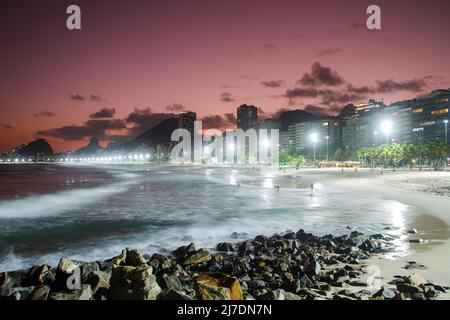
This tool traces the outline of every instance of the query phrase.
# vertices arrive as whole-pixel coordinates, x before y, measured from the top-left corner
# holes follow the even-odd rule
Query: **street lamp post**
[[[445,142],[448,143],[448,138],[447,140],[448,133],[448,129],[447,131],[448,127],[448,119],[446,119],[445,121],[444,119],[445,131]]]
[[[381,128],[382,132],[386,135],[386,144],[389,145],[389,135],[392,129],[393,123],[392,125],[392,121],[388,120],[384,120],[381,124]],[[386,166],[386,155],[384,161],[384,166]]]
[[[324,137],[326,138],[327,146],[327,155],[326,159],[328,163],[329,159],[329,136]]]
[[[392,130],[393,123],[390,120],[386,120],[381,123],[381,128],[383,132],[386,136],[386,144],[389,144],[389,135]]]
[[[318,137],[316,133],[312,133],[311,135],[311,139],[313,143],[313,160],[315,164],[316,158],[316,154],[315,149],[316,143],[318,139]]]

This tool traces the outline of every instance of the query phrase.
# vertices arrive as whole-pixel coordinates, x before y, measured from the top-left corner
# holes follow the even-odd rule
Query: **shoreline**
[[[327,300],[427,300],[441,297],[449,288],[443,285],[430,283],[415,275],[391,277],[389,284],[379,282],[377,271],[369,262],[371,258],[388,250],[389,239],[380,234],[365,236],[355,230],[344,236],[335,237],[331,235],[318,237],[301,230],[268,237],[263,235],[234,244],[225,242],[217,244],[215,254],[204,248],[197,249],[193,243],[178,248],[167,255],[155,254],[148,256],[142,255],[138,250],[126,248],[120,255],[105,261],[89,262],[73,261],[62,257],[56,269],[47,265],[35,266],[30,269],[0,273],[0,300],[158,300]]]

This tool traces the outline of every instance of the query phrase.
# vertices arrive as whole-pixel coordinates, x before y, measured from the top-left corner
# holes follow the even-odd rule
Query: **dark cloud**
[[[209,115],[211,116],[206,116],[201,119],[203,128],[207,129],[210,128],[223,128],[226,122],[224,118],[218,115]]]
[[[15,129],[15,127],[11,125],[7,124],[0,124],[1,127],[5,129],[10,129],[8,130],[12,129]]]
[[[133,112],[129,114],[125,121],[129,124],[134,125],[130,130],[131,134],[134,135],[142,133],[142,132],[155,126],[164,120],[171,118],[177,117],[177,115],[170,113],[153,113],[150,108],[143,109],[135,108]]]
[[[357,94],[361,95],[372,94],[376,93],[376,88],[365,86],[358,87],[350,84],[347,87],[347,91],[350,93]]]
[[[167,112],[168,111],[175,112],[179,112],[186,111],[187,109],[187,107],[180,103],[175,103],[166,107]]]
[[[76,101],[87,101],[88,99],[88,98],[79,94],[73,94],[69,96],[70,99]],[[89,97],[89,100],[95,102],[99,102],[103,101],[103,98],[99,95],[95,94],[91,94]]]
[[[86,98],[78,94],[73,94],[69,96],[70,99],[76,101],[85,101],[86,99]]]
[[[95,136],[100,140],[104,140],[108,138],[106,130],[116,130],[125,129],[126,125],[124,120],[116,119],[109,119],[107,120],[89,120],[82,125],[76,126],[77,125],[66,126],[45,130],[38,131],[36,134],[39,136],[58,138],[69,141],[81,140]]]
[[[218,115],[209,115],[202,118],[202,125],[204,129],[208,129],[213,128],[222,129],[231,127],[235,127],[236,123],[236,118],[234,114],[232,113],[226,113],[222,116]]]
[[[316,98],[319,94],[321,90],[316,89],[311,87],[307,88],[303,88],[295,87],[297,88],[289,89],[287,90],[285,95],[288,99],[305,98]]]
[[[321,85],[332,86],[336,86],[340,85],[344,83],[344,81],[338,73],[330,68],[322,66],[319,62],[316,62],[312,65],[310,73],[305,73],[301,79],[297,82],[303,85],[316,86]]]
[[[281,80],[273,80],[269,81],[265,81],[261,82],[261,85],[265,87],[273,88],[277,88],[285,85],[285,81]]]
[[[97,129],[102,130],[118,130],[125,129],[127,128],[126,123],[124,120],[120,119],[104,119],[100,120],[89,120],[84,123],[88,127]]]
[[[57,128],[51,129],[38,131],[36,134],[39,136],[58,138],[65,140],[70,141],[82,140],[88,137],[97,136],[101,133],[102,135],[104,131],[98,131],[93,128],[89,128],[85,126],[65,126]]]
[[[307,105],[302,109],[316,116],[320,117],[334,115],[338,114],[342,109],[343,108],[337,105],[325,106],[327,107],[312,105]]]
[[[95,94],[91,94],[90,96],[90,100],[95,102],[99,102],[103,101],[103,98],[99,95]]]
[[[235,98],[233,98],[232,94],[228,92],[223,92],[222,94],[221,92],[220,100],[223,102],[234,102],[236,101]]]
[[[55,113],[47,111],[41,111],[41,112],[34,114],[33,113],[33,117],[37,118],[46,117],[55,117],[56,115]]]
[[[290,105],[295,99],[302,98],[319,98],[321,99],[320,103],[328,106],[329,105],[342,103],[343,104],[352,102],[359,101],[366,98],[366,94],[360,94],[353,92],[349,92],[344,90],[319,89],[312,87],[306,88],[295,88],[287,90],[285,95],[290,101]]]
[[[224,115],[227,122],[231,124],[231,123],[236,125],[237,121],[236,117],[234,113],[225,113],[225,115]]]
[[[102,108],[101,110],[90,115],[91,120],[92,119],[105,118],[113,118],[116,112],[116,109],[114,108]]]
[[[377,87],[377,91],[380,93],[390,93],[396,91],[403,91],[420,92],[424,90],[427,86],[427,82],[423,79],[416,79],[400,82],[390,79],[391,80],[380,81],[382,80],[376,81]]]
[[[329,48],[321,50],[318,54],[319,57],[323,57],[337,54],[341,53],[343,50],[340,48]]]

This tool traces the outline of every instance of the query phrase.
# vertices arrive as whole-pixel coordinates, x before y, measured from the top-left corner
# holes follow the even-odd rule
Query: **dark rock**
[[[100,270],[99,264],[95,263],[86,262],[82,264],[81,269],[81,275],[82,279],[81,279],[83,283],[95,272]]]
[[[401,284],[397,284],[397,289],[402,293],[414,294],[415,293],[423,293],[423,289],[422,288],[411,285],[409,284],[403,283]]]
[[[50,285],[50,286],[55,282],[56,274],[54,270],[50,267],[47,265],[40,265],[42,266],[37,266],[33,267],[29,270],[28,275],[24,280],[23,283],[24,286],[31,286]]]
[[[217,249],[218,251],[227,252],[233,252],[234,250],[234,248],[232,244],[227,242],[222,242],[217,245]]]
[[[308,267],[306,271],[308,274],[317,275],[320,273],[321,269],[320,263],[317,261],[313,261]]]
[[[110,283],[111,287],[109,291],[112,299],[127,300],[155,300],[161,292],[161,289],[157,283],[155,277],[152,273],[152,268],[144,266],[135,267],[129,266],[114,266],[112,272]]]
[[[38,287],[31,293],[31,295],[27,298],[30,300],[47,300],[50,293],[50,287],[46,285]]]
[[[188,256],[193,254],[196,250],[195,245],[194,243],[190,243],[189,245],[180,247],[173,251],[172,253],[175,257],[180,258],[185,258]]]
[[[361,287],[367,287],[368,285],[366,281],[358,280],[354,280],[356,281],[351,281],[350,280],[349,285]]]
[[[165,275],[162,277],[161,284],[162,288],[168,289],[174,291],[182,291],[183,287],[181,282],[179,278],[177,276],[173,275]]]
[[[194,300],[190,296],[180,291],[170,290],[164,295],[163,299],[166,300]]]
[[[397,295],[398,294],[394,291],[388,288],[383,287],[372,296],[375,297],[383,297],[383,299],[388,300],[394,299]]]
[[[426,298],[424,294],[422,293],[412,293],[411,295],[411,299],[414,300],[426,300]]]
[[[15,300],[26,300],[35,289],[35,287],[34,286],[31,286],[27,287],[16,287],[12,289],[12,291],[11,295],[13,295],[15,296]]]
[[[85,283],[91,285],[92,291],[93,291],[93,295],[96,295],[99,289],[101,294],[107,294],[105,293],[110,287],[110,276],[109,274],[102,271],[93,271],[92,273],[87,279]]]
[[[8,272],[5,272],[0,274],[0,296],[6,297],[10,295],[12,292],[12,288],[18,284],[16,279],[12,274]]]
[[[409,241],[410,243],[414,243],[423,244],[427,242],[426,240],[419,238],[421,239],[410,239]]]
[[[208,250],[202,248],[197,251],[191,255],[190,255],[184,260],[182,264],[185,266],[194,265],[200,264],[201,263],[210,261],[212,258]]]
[[[404,266],[404,269],[410,270],[414,270],[417,269],[422,270],[426,268],[424,265],[416,263],[417,262],[408,262],[407,265]]]
[[[91,300],[93,296],[93,293],[90,285],[82,285],[80,290],[74,290],[70,292],[55,292],[50,295],[49,299],[52,300]]]
[[[275,289],[277,290],[272,290],[268,292],[257,297],[258,300],[285,300],[285,291],[281,289]]]

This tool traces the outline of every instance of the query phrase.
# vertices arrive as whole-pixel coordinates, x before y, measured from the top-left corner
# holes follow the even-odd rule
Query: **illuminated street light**
[[[263,147],[266,148],[270,147],[270,143],[268,139],[263,139],[262,142],[261,141]]]
[[[318,139],[318,137],[317,133],[312,133],[310,137],[312,142],[313,142],[313,156],[314,162],[316,161],[316,157],[315,150],[316,143]]]
[[[389,144],[389,134],[391,133],[393,125],[392,121],[388,120],[384,120],[381,124],[381,128],[382,132],[386,135],[386,144]]]

